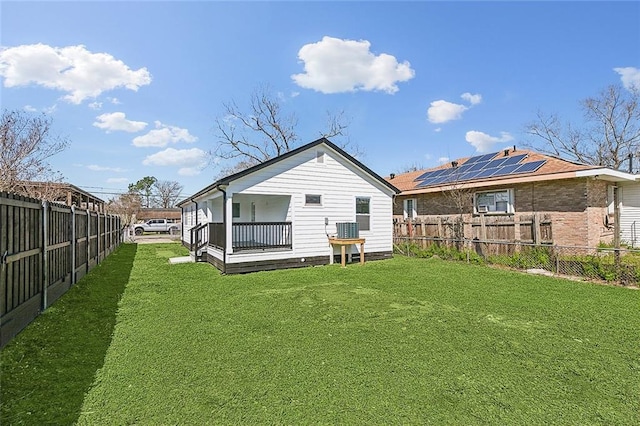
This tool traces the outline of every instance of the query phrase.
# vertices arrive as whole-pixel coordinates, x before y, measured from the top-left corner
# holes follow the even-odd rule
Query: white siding
[[[636,248],[640,247],[640,182],[621,185],[622,190],[620,215],[621,235],[621,240],[626,243]]]
[[[240,194],[265,195],[290,195],[290,206],[287,213],[287,220],[293,221],[293,251],[255,254],[243,253],[230,255],[228,259],[229,263],[296,257],[327,256],[332,252],[328,243],[327,234],[336,234],[336,222],[355,222],[355,197],[370,197],[371,231],[361,231],[360,236],[366,238],[365,252],[392,251],[392,207],[393,191],[344,159],[338,154],[326,146],[319,147],[325,153],[322,164],[317,161],[316,149],[310,149],[280,161],[268,167],[232,182],[227,190],[235,198],[242,199]],[[305,194],[320,194],[322,198],[322,206],[305,206]],[[325,227],[325,218],[328,218],[329,225]],[[256,209],[256,217],[260,214]]]
[[[182,228],[183,229],[182,240],[188,243],[190,242],[190,232],[191,228],[197,224],[196,221],[195,203],[191,203],[182,207],[182,216],[181,220],[183,225]]]

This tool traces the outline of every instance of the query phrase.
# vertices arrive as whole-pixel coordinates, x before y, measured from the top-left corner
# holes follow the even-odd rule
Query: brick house
[[[393,215],[397,234],[416,234],[428,236],[457,237],[545,243],[567,246],[594,247],[601,242],[609,243],[613,240],[614,224],[613,193],[618,190],[620,205],[633,205],[638,201],[632,198],[640,184],[640,176],[600,167],[581,164],[527,150],[519,150],[514,148],[495,153],[457,160],[439,167],[390,176],[386,179],[402,191],[395,199]],[[640,227],[640,216],[636,220],[637,210],[621,208],[621,223]],[[623,235],[629,230],[621,229]],[[628,200],[623,196],[630,193]]]

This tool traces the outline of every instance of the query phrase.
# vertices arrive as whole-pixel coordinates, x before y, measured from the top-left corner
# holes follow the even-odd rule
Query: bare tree
[[[586,164],[596,165],[616,169],[620,169],[633,164],[633,156],[640,157],[640,108],[639,103],[640,91],[633,87],[627,90],[617,85],[612,85],[603,90],[598,96],[585,99],[581,102],[585,121],[580,127],[575,127],[568,123],[562,123],[557,114],[545,114],[538,112],[537,120],[525,126],[527,133],[535,137],[539,143],[529,143],[530,146],[542,152],[557,156],[570,158]],[[640,168],[636,160],[635,165],[630,171],[639,172]]]
[[[64,150],[70,142],[66,139],[52,134],[52,120],[44,115],[30,115],[24,112],[3,110],[0,126],[0,191],[20,191],[20,183],[32,181],[48,182],[61,181],[62,177],[58,172],[53,170],[48,162],[50,158]]]
[[[459,179],[455,179],[445,188],[442,189],[443,203],[447,208],[451,208],[455,210],[457,215],[456,221],[453,229],[455,239],[462,239],[465,237],[464,232],[464,214],[466,213],[473,212],[473,199],[474,189],[465,186]],[[456,171],[453,176],[457,176]]]
[[[538,120],[526,126],[528,133],[542,140],[543,144],[534,147],[545,153],[572,158],[583,163],[611,168],[617,170],[623,168],[625,161],[629,161],[627,171],[639,173],[640,169],[636,161],[634,168],[633,157],[640,157],[640,88],[633,86],[626,90],[618,85],[612,85],[601,91],[597,97],[587,98],[581,102],[584,113],[585,123],[580,129],[572,128],[570,124],[563,125],[555,114],[545,116],[539,113]],[[613,185],[614,214],[614,248],[620,248],[620,216],[618,187]],[[620,262],[620,252],[616,251],[616,267]]]
[[[289,151],[294,147],[298,139],[295,129],[297,125],[297,119],[294,114],[285,115],[280,102],[273,96],[269,87],[264,85],[259,87],[251,94],[248,113],[241,110],[234,101],[224,104],[224,117],[216,119],[216,127],[219,133],[219,142],[214,154],[224,159],[239,159],[249,165],[257,164]]]
[[[183,185],[176,181],[164,181],[156,181],[153,186],[154,196],[154,204],[161,208],[170,208],[174,207],[180,196],[183,189]]]
[[[414,172],[425,169],[425,166],[417,161],[413,161],[415,162],[408,163],[401,166],[397,169],[396,170],[396,174],[401,174]]]
[[[223,159],[233,159],[238,160],[236,164],[224,170],[226,172],[235,172],[247,168],[283,154],[297,147],[299,139],[296,129],[298,122],[296,115],[285,111],[283,102],[273,94],[271,88],[267,85],[261,85],[251,93],[248,110],[243,110],[233,101],[223,104],[224,115],[215,120],[215,129],[217,133],[218,143],[212,154]],[[327,130],[320,133],[321,137],[347,137],[346,131],[349,125],[342,111],[338,115],[327,112]],[[354,145],[347,143],[343,147],[357,149]]]
[[[131,191],[117,196],[109,201],[106,207],[108,212],[120,216],[123,226],[130,226],[133,222],[136,215],[140,212],[142,205],[140,195]]]

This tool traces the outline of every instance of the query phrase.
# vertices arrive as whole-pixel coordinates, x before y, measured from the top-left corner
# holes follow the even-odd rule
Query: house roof
[[[223,185],[227,185],[236,180],[259,171],[267,167],[291,157],[297,154],[313,148],[320,145],[325,145],[336,152],[357,167],[391,190],[395,193],[401,192],[395,185],[377,174],[345,151],[327,139],[323,137],[288,152],[246,169],[219,179],[196,193],[190,197],[177,203],[179,207],[204,194]]]
[[[85,197],[85,198],[94,200],[100,203],[105,203],[105,201],[98,197],[72,184],[64,182],[53,182],[31,181],[21,181],[19,185],[36,189],[41,188],[53,188],[62,191],[71,191],[74,195],[81,196]]]
[[[592,176],[611,181],[630,181],[639,180],[640,176],[592,165],[587,165],[528,150],[521,150],[513,148],[499,152],[493,159],[507,158],[525,155],[517,164],[524,164],[536,162],[543,162],[540,167],[530,172],[510,174],[494,177],[473,178],[456,181],[452,179],[446,182],[429,184],[421,178],[425,173],[445,169],[454,169],[453,162],[458,167],[464,166],[472,157],[461,158],[437,167],[405,173],[386,178],[391,182],[404,194],[412,194],[434,192],[455,188],[469,188],[538,181],[563,179]]]

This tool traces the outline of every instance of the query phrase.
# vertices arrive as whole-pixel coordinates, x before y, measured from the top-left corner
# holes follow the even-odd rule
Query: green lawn
[[[222,277],[208,264],[168,265],[167,258],[186,253],[177,243],[152,245],[125,245],[115,253],[121,260],[103,264],[58,302],[68,304],[70,312],[47,312],[2,351],[2,424],[64,424],[77,419],[78,424],[484,424],[640,424],[640,291],[555,279],[433,259],[398,258],[342,268],[338,265]],[[85,368],[96,375],[78,385],[62,366],[46,364],[46,373],[38,372],[42,357],[29,348],[40,346],[47,353],[61,351],[82,366],[87,348],[79,343],[59,349],[60,339],[48,339],[66,328],[81,333],[84,326],[71,318],[71,300],[81,286],[108,287],[111,273],[114,281],[128,280],[117,310],[105,309],[115,325],[108,321],[100,329],[106,332],[113,328],[113,339],[101,347],[103,359]],[[68,397],[58,397],[67,388],[73,388],[74,404],[42,414],[46,407],[63,406]],[[50,390],[45,394],[20,385],[30,381]],[[99,301],[92,307],[84,306],[83,311],[101,310]],[[49,332],[37,334],[43,323]]]

